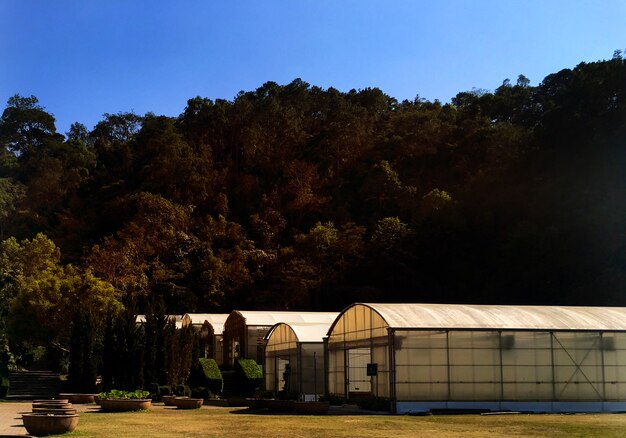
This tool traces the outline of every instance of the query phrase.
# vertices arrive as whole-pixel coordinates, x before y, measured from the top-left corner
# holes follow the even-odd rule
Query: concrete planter
[[[244,397],[228,397],[227,399],[227,403],[229,407],[248,407],[249,405],[249,400]]]
[[[100,406],[103,411],[114,412],[122,412],[129,411],[146,410],[151,407],[151,399],[100,399],[99,402]]]
[[[55,435],[70,432],[76,429],[79,419],[79,415],[61,415],[39,414],[34,413],[30,414],[23,414],[22,419],[25,427],[29,434],[40,437],[40,436]]]
[[[60,404],[66,403],[64,404],[69,403],[69,400],[66,398],[60,398],[56,399],[43,399],[33,400],[32,404],[39,403],[46,403],[50,404],[55,403],[62,403]]]
[[[37,408],[50,409],[66,409],[71,408],[74,406],[70,403],[49,403],[39,402],[37,403],[33,403],[32,406],[33,409]]]
[[[295,402],[292,400],[271,400],[267,399],[269,400],[265,400],[267,409],[272,412],[291,412],[294,410],[294,406]]]
[[[328,412],[330,404],[329,402],[317,401],[307,401],[303,402],[294,402],[294,410],[296,414],[303,415],[324,415]]]
[[[68,399],[70,403],[77,404],[90,404],[95,402],[95,399],[98,394],[74,393],[63,393],[58,396]]]
[[[174,401],[176,398],[176,396],[170,395],[168,396],[162,396],[161,399],[165,406],[176,406],[175,402]]]
[[[178,409],[198,409],[202,406],[204,401],[203,399],[183,397],[177,398],[174,399],[174,403]]]
[[[268,406],[268,402],[274,399],[266,399],[248,398],[247,400],[249,408],[257,410],[262,409],[266,409]]]
[[[33,408],[32,411],[34,413],[48,414],[61,415],[72,415],[77,413],[77,410],[74,408]]]

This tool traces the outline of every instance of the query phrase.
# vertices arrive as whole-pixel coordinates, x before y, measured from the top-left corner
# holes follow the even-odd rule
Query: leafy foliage
[[[193,387],[198,388],[204,387],[213,394],[218,394],[222,393],[223,387],[223,380],[221,372],[215,360],[213,359],[200,358],[192,371],[190,378],[190,383]]]
[[[252,359],[239,359],[237,362],[237,370],[242,373],[243,376],[247,379],[261,379],[263,376],[262,372],[258,364]]]
[[[132,391],[126,391],[113,389],[107,392],[102,392],[98,395],[100,399],[146,399],[150,397],[150,392],[139,389]]]
[[[262,371],[258,364],[252,359],[238,359],[235,365],[235,370],[239,379],[241,379],[244,387],[249,395],[253,395],[259,386],[260,388],[263,377]]]
[[[337,310],[354,301],[390,301],[519,304],[625,305],[626,181],[622,173],[626,162],[626,60],[620,54],[608,60],[582,64],[550,74],[535,86],[524,75],[488,90],[461,91],[448,103],[419,99],[400,101],[375,88],[342,92],[313,86],[299,79],[285,85],[270,82],[227,101],[193,97],[178,118],[127,113],[106,114],[91,132],[76,123],[65,138],[55,131],[54,118],[34,97],[12,96],[0,118],[0,340],[8,339],[17,359],[39,345],[66,355],[70,339],[68,325],[79,303],[104,324],[108,314],[119,314],[123,303],[135,302],[135,313],[149,313],[149,307],[162,301],[161,314],[229,311],[233,308]],[[152,319],[143,353],[123,353],[135,371],[150,363],[134,380],[156,383],[182,384],[188,373],[187,353],[179,373],[162,348]],[[109,338],[125,346],[135,326],[128,317],[125,324],[114,323]]]

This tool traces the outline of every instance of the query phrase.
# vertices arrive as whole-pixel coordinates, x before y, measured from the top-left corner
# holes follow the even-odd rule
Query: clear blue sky
[[[626,49],[626,0],[464,0],[364,0],[356,1],[328,0],[144,0],[0,0],[0,111],[12,94],[36,95],[44,107],[56,116],[58,130],[64,134],[75,120],[92,128],[105,112],[133,111],[141,115],[147,112],[176,116],[182,112],[188,99],[195,96],[232,99],[241,90],[252,90],[269,80],[285,84],[298,77],[314,85],[348,90],[376,86],[397,99],[412,99],[416,96],[447,102],[458,92],[474,88],[495,89],[506,77],[514,81],[521,72],[535,85],[550,73],[587,61],[611,58],[615,49]]]

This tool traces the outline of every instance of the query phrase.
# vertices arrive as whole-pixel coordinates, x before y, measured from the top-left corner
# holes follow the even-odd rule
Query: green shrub
[[[150,392],[138,389],[134,391],[125,391],[112,389],[111,391],[107,392],[103,392],[99,394],[99,399],[145,399],[150,397]]]
[[[365,398],[357,402],[357,406],[362,409],[377,411],[391,411],[391,404],[390,399],[383,397],[370,396],[372,397]]]
[[[188,385],[177,385],[174,389],[174,395],[181,396],[190,396],[191,392],[191,391]]]
[[[249,380],[262,379],[263,375],[262,371],[258,364],[252,359],[239,359],[236,366],[238,372],[242,373],[245,378]]]
[[[239,379],[243,380],[243,386],[250,396],[261,386],[263,375],[262,371],[258,364],[253,359],[239,359],[235,366],[237,373]]]
[[[201,398],[205,400],[214,398],[214,395],[208,388],[204,387],[196,387],[191,390],[191,397],[196,398]]]
[[[166,385],[161,385],[163,386],[159,386],[159,393],[161,397],[166,396],[172,395],[172,392],[170,386]]]
[[[154,400],[159,400],[161,395],[160,390],[158,383],[152,383],[148,386],[148,390],[150,393],[150,397]]]
[[[7,394],[9,387],[9,382],[8,378],[4,377],[0,377],[0,398],[5,398]]]
[[[200,358],[192,371],[189,382],[192,387],[206,387],[211,392],[217,394],[223,392],[223,380],[221,372],[215,360],[211,359]]]

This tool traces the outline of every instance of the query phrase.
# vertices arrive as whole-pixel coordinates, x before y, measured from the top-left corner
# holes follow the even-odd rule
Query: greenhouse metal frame
[[[226,366],[233,367],[237,359],[242,358],[254,359],[259,365],[263,365],[264,357],[265,337],[269,330],[277,323],[303,323],[314,324],[323,323],[331,325],[338,312],[306,312],[284,311],[248,311],[234,310],[229,315],[224,325],[224,357]]]
[[[321,324],[301,323],[279,323],[270,329],[265,338],[264,382],[266,390],[276,393],[298,394],[304,400],[314,400],[325,393],[325,372],[324,339],[331,322]]]
[[[204,314],[188,313],[183,315],[182,322],[183,327],[191,326],[199,332],[200,353],[202,357],[214,359],[218,365],[223,365],[224,360],[223,355],[223,334],[225,321],[230,314]]]

